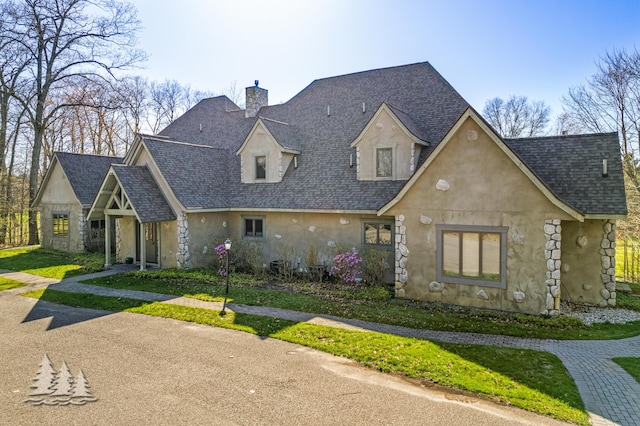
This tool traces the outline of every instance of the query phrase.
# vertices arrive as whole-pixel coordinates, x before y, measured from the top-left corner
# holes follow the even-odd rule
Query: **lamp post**
[[[227,238],[225,242],[224,242],[226,258],[226,269],[225,273],[226,277],[226,282],[225,297],[221,314],[225,314],[227,299],[229,291],[229,252],[231,248],[231,240]]]

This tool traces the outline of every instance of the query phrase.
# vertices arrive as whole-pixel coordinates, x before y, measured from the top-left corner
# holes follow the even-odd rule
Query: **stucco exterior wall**
[[[357,174],[359,180],[376,180],[376,148],[392,148],[393,164],[393,180],[406,180],[412,175],[415,169],[415,164],[420,154],[421,145],[415,143],[390,115],[386,110],[382,110],[371,125],[356,144],[357,154]]]
[[[283,153],[278,146],[276,142],[263,125],[259,124],[256,128],[250,135],[240,154],[241,158],[241,178],[243,183],[280,182],[286,171],[293,159],[294,155],[290,153]],[[255,180],[256,172],[256,156],[266,156],[266,179]]]
[[[563,236],[562,299],[576,303],[583,303],[602,306],[615,305],[615,245],[607,244],[612,230],[611,241],[615,242],[615,231],[611,224],[607,228],[607,220],[587,220],[583,223],[575,222],[563,223]]]
[[[402,199],[388,213],[403,218],[408,254],[405,264],[406,282],[396,284],[396,294],[400,297],[538,314],[546,309],[548,289],[546,283],[548,270],[545,255],[545,237],[544,228],[546,220],[573,220],[570,216],[551,203],[504,152],[480,128],[473,120],[468,119]],[[507,227],[506,244],[506,288],[495,288],[479,285],[457,284],[436,281],[437,269],[436,224]]]
[[[317,253],[315,261],[319,264],[329,265],[336,254],[354,248],[359,249],[363,243],[362,228],[362,219],[369,218],[381,219],[371,215],[320,213],[229,212],[225,213],[189,214],[190,253],[193,267],[208,266],[213,262],[213,249],[216,244],[230,237],[232,242],[243,240],[259,242],[263,245],[262,265],[266,268],[271,262],[282,258],[283,253],[291,254],[289,260],[297,266],[298,257],[302,268],[306,268],[310,249],[312,245]],[[262,218],[264,222],[264,236],[260,238],[243,238],[243,218]],[[206,254],[203,246],[207,246]]]
[[[45,248],[71,252],[80,252],[84,251],[84,236],[86,227],[85,218],[85,212],[76,197],[59,163],[56,162],[50,176],[49,184],[43,191],[40,203],[41,246]],[[53,213],[69,213],[69,237],[53,237]]]
[[[130,257],[136,260],[140,260],[136,258],[136,244],[135,239],[136,235],[136,231],[135,227],[138,226],[136,219],[132,216],[125,216],[118,219],[119,223],[118,229],[119,233],[118,240],[119,238],[119,250],[116,254],[116,261],[121,263],[125,262],[125,258]]]

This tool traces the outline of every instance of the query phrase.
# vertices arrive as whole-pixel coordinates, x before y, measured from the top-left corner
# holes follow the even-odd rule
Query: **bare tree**
[[[566,125],[588,132],[618,132],[623,163],[627,200],[628,216],[626,221],[619,223],[618,234],[623,241],[625,279],[636,281],[640,278],[636,273],[640,259],[640,247],[638,237],[640,230],[640,164],[639,159],[640,143],[640,53],[636,50],[629,52],[621,49],[605,53],[596,63],[596,73],[584,84],[570,88],[568,94],[563,99],[563,107],[566,117]]]
[[[526,96],[512,96],[506,101],[497,97],[486,102],[483,111],[483,116],[494,128],[502,137],[510,138],[539,136],[544,134],[549,121],[550,109],[543,101],[536,101],[530,102]]]
[[[621,149],[624,156],[636,157],[640,149],[638,136],[640,132],[640,53],[636,50],[630,53],[621,50],[606,53],[596,64],[598,70],[585,84],[570,88],[568,93],[563,99],[563,107],[571,122],[584,131],[601,132],[618,131],[621,138]]]
[[[8,16],[17,23],[14,27],[3,29],[3,33],[17,49],[28,54],[28,89],[16,96],[25,108],[33,131],[33,141],[29,179],[30,201],[34,200],[38,189],[41,154],[46,129],[57,116],[59,111],[72,105],[62,103],[52,104],[52,93],[59,91],[64,92],[71,89],[69,82],[77,78],[97,81],[112,79],[115,71],[135,65],[146,58],[142,51],[135,49],[136,34],[140,27],[132,4],[111,0],[21,0]],[[38,243],[36,211],[29,208],[29,245]]]

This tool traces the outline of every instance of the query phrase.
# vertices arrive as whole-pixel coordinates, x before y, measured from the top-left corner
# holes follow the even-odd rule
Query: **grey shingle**
[[[122,163],[123,159],[118,157],[113,157],[93,155],[56,152],[55,154],[66,175],[71,186],[77,198],[83,206],[90,206],[94,199],[111,164],[115,164]]]
[[[595,134],[513,139],[504,140],[508,145],[551,190],[561,199],[583,214],[602,215],[627,215],[627,209],[619,142],[617,133]],[[603,159],[607,159],[608,167],[608,177],[602,177]]]
[[[130,202],[142,223],[175,220],[177,217],[158,186],[147,166],[137,166],[113,165],[113,170],[124,191],[129,198]]]
[[[258,112],[275,137],[289,148],[300,150],[297,169],[290,165],[281,183],[241,184],[240,179],[240,159],[235,153],[258,118],[249,118],[225,97],[205,99],[167,127],[159,134],[175,140],[219,148],[228,152],[208,156],[209,175],[201,175],[202,164],[191,167],[186,161],[181,165],[170,159],[155,159],[167,179],[179,198],[179,192],[187,191],[190,205],[201,207],[217,205],[235,208],[265,208],[371,210],[377,209],[394,196],[405,182],[397,181],[359,182],[356,177],[356,167],[349,167],[349,157],[356,152],[350,145],[384,101],[401,112],[411,128],[422,139],[436,144],[468,107],[467,103],[427,62],[375,70],[317,80],[284,104],[264,107]],[[185,188],[188,182],[198,181],[202,186],[211,175],[219,172],[222,185],[209,181],[211,195],[205,189],[201,191]],[[287,123],[287,126],[274,124],[267,119]]]

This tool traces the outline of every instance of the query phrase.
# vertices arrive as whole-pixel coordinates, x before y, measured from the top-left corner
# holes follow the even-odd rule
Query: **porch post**
[[[140,237],[140,270],[145,270],[146,268],[146,244],[145,225],[144,223],[140,223],[140,233],[139,231]]]
[[[104,269],[110,269],[112,265],[111,262],[111,243],[110,239],[111,235],[110,227],[110,216],[105,213],[105,239],[104,237],[105,245],[105,262]]]

